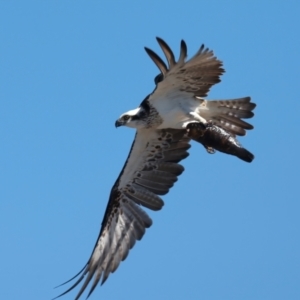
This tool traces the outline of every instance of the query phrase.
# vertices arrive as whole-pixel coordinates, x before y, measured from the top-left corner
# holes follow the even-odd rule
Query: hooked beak
[[[115,123],[115,126],[116,128],[124,125],[124,123],[118,119]]]

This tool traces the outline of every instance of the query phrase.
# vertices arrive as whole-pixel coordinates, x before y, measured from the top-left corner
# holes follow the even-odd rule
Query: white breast
[[[198,110],[201,103],[201,100],[193,98],[190,93],[186,93],[182,92],[177,93],[169,94],[162,99],[157,98],[154,102],[151,103],[155,108],[158,112],[160,116],[163,120],[163,123],[159,125],[158,129],[169,128],[180,129],[185,128],[188,123],[195,120],[192,118],[191,113],[198,113]]]

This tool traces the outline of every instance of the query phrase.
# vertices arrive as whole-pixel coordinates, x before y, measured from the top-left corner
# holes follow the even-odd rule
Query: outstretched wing
[[[180,91],[190,93],[194,96],[201,97],[206,97],[212,85],[220,82],[220,76],[224,73],[224,69],[222,67],[222,62],[215,57],[212,51],[202,45],[198,51],[190,60],[186,61],[185,60],[187,56],[187,48],[186,44],[182,39],[180,47],[180,55],[178,60],[176,63],[174,54],[170,48],[161,38],[156,38],[163,51],[168,61],[168,67],[160,57],[155,52],[148,48],[144,48],[148,54],[160,70],[161,74],[156,77],[156,81],[157,87],[155,91],[155,98],[165,98]]]
[[[194,111],[206,120],[224,129],[234,135],[245,135],[246,130],[253,129],[252,125],[242,120],[250,118],[254,115],[252,111],[256,105],[252,103],[250,97],[226,100],[216,100],[212,101],[203,99],[207,94],[212,86],[220,81],[220,77],[223,73],[222,62],[215,57],[213,52],[202,45],[196,54],[186,62],[187,52],[187,47],[183,39],[181,42],[179,58],[177,62],[173,53],[169,46],[161,39],[156,38],[167,59],[168,67],[164,62],[156,53],[145,47],[147,53],[157,66],[161,73],[155,78],[156,88],[153,93],[149,96],[149,102],[156,107],[162,112],[168,114],[179,102],[175,103],[175,99],[179,101],[181,106],[184,106],[187,111]]]
[[[59,297],[67,293],[74,288],[85,278],[82,286],[75,299],[79,298],[93,278],[93,282],[88,297],[93,291],[100,280],[102,285],[111,273],[117,269],[121,261],[126,258],[130,249],[134,246],[135,242],[143,237],[146,229],[151,226],[152,222],[150,218],[140,207],[140,205],[153,210],[160,210],[164,204],[163,201],[158,195],[163,195],[167,193],[184,169],[178,162],[188,156],[189,143],[190,139],[185,134],[185,130],[171,130],[173,129],[162,130],[140,129],[137,133],[127,160],[117,180],[112,189],[98,238],[91,256],[86,265],[73,279],[78,276],[78,280],[65,292],[57,297]]]

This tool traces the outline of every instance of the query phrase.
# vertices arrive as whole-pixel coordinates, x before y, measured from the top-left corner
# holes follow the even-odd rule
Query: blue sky
[[[252,123],[256,127],[239,141],[256,156],[251,165],[221,153],[209,156],[200,145],[194,144],[187,159],[183,163],[186,170],[169,194],[164,197],[165,207],[159,212],[149,212],[154,224],[132,250],[126,260],[102,287],[97,288],[90,299],[300,299],[300,229],[299,156],[300,136],[298,132],[299,95],[298,91],[300,74],[299,1],[223,1],[145,1],[5,1],[0,1],[0,171],[1,299],[50,299],[65,290],[54,287],[75,275],[87,261],[97,237],[110,190],[126,159],[135,131],[128,128],[115,129],[114,123],[121,113],[137,106],[154,87],[153,79],[158,71],[143,49],[145,45],[161,54],[155,36],[164,38],[178,56],[180,39],[185,39],[190,57],[203,42],[223,61],[226,70],[221,83],[213,87],[208,98],[217,99],[250,96],[257,105]],[[62,298],[73,300],[78,289]]]

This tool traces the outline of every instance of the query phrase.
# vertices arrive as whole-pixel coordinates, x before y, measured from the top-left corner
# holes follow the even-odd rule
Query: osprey
[[[249,163],[255,157],[237,142],[236,135],[245,135],[247,129],[253,129],[252,125],[242,120],[254,116],[252,111],[256,106],[249,97],[227,100],[219,100],[209,101],[204,99],[212,85],[218,83],[223,72],[222,62],[215,57],[212,51],[202,45],[199,50],[191,59],[186,61],[187,49],[185,42],[181,41],[179,58],[176,62],[173,52],[162,39],[156,38],[166,57],[168,65],[154,52],[146,47],[145,50],[160,70],[160,74],[155,79],[156,86],[153,92],[144,99],[140,106],[121,115],[115,123],[115,127],[124,126],[136,128],[136,135],[126,162],[111,191],[98,238],[88,262],[81,271],[68,282],[79,276],[76,282],[66,291],[57,297],[62,296],[74,288],[85,278],[84,282],[75,299],[78,299],[92,280],[88,298],[101,279],[101,285],[106,281],[109,275],[117,269],[121,261],[125,259],[137,240],[142,238],[146,229],[152,225],[152,220],[140,206],[153,210],[160,210],[165,204],[159,195],[165,195],[177,180],[177,178],[185,169],[178,162],[187,157],[191,139],[203,144],[209,153],[213,153],[215,149],[230,154],[235,155]]]

